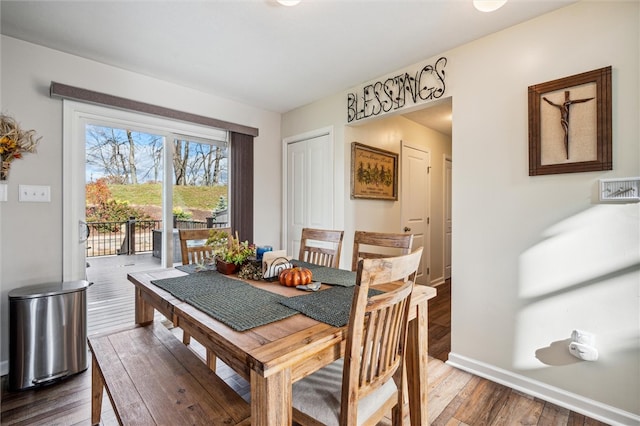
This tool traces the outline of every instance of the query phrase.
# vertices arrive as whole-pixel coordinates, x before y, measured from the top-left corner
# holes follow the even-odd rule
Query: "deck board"
[[[134,287],[127,279],[127,274],[134,272],[156,269],[161,267],[160,260],[149,254],[94,257],[87,259],[90,265],[87,269],[87,279],[93,283],[87,290],[87,335],[93,335],[128,325],[134,324],[135,308],[134,302],[135,296]],[[158,319],[164,319],[161,315],[157,313]]]

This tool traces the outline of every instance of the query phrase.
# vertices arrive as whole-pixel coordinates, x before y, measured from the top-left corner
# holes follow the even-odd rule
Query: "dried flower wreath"
[[[0,180],[7,180],[11,162],[16,159],[20,159],[24,153],[35,153],[38,142],[41,138],[36,136],[35,130],[22,130],[17,122],[13,118],[0,113],[0,155],[1,161],[0,176]]]

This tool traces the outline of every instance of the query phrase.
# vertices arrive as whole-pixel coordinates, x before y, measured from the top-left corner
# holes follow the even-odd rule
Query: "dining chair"
[[[179,229],[179,236],[181,251],[182,264],[185,265],[200,263],[213,256],[213,249],[205,244],[210,235],[211,231],[223,231],[231,236],[231,228],[203,228],[201,229]],[[206,358],[207,365],[215,372],[216,357],[213,352],[207,350]],[[191,339],[191,335],[183,330],[183,343],[189,346]]]
[[[404,360],[407,335],[409,310],[414,283],[423,249],[419,248],[410,254],[389,258],[362,259],[358,262],[354,292],[348,324],[344,357],[294,383],[292,389],[293,420],[302,425],[375,425],[391,410],[392,425],[401,425],[403,416],[403,394],[405,375]],[[398,288],[369,297],[369,287],[398,281]]]
[[[339,268],[340,256],[344,231],[317,229],[307,228],[303,228],[301,235],[300,248],[298,260],[328,267]]]
[[[384,233],[361,231],[355,231],[354,238],[351,270],[355,271],[359,260],[366,258],[381,258],[401,254],[407,254],[411,252],[413,241],[413,234],[405,233]]]
[[[179,229],[179,236],[181,251],[181,259],[183,265],[202,263],[208,258],[213,257],[213,249],[209,246],[205,245],[206,241],[209,237],[211,231],[223,231],[230,235],[231,233],[231,228],[204,228],[202,229]]]

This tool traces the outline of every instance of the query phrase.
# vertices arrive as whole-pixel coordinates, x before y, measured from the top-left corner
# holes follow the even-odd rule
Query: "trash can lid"
[[[55,282],[45,283],[17,288],[10,291],[8,295],[10,299],[26,299],[50,296],[74,292],[85,290],[91,284],[85,280],[76,280],[78,281]]]

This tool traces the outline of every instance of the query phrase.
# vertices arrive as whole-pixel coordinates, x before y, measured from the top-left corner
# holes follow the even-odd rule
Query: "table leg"
[[[265,378],[252,370],[250,378],[251,386],[251,425],[256,426],[291,425],[292,417],[291,373],[289,368]]]
[[[144,300],[142,291],[136,286],[135,291],[135,323],[138,324],[145,325],[151,323],[154,319],[154,309],[152,305],[148,303]]]
[[[98,363],[96,362],[95,357],[92,356],[92,388],[91,411],[91,424],[96,425],[100,424],[102,404],[104,385],[104,381],[99,369]]]
[[[410,321],[407,339],[407,350],[406,357],[410,414],[411,425],[416,426],[427,425],[428,423],[428,350],[428,301],[417,305],[416,310],[416,318]]]

